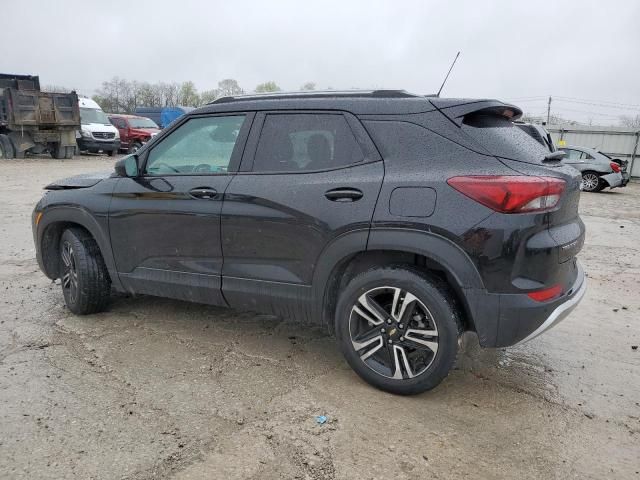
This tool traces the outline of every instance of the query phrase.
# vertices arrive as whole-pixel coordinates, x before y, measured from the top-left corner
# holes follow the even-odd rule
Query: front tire
[[[360,377],[373,386],[392,393],[405,395],[421,393],[437,386],[448,374],[456,359],[458,348],[458,338],[462,330],[458,312],[453,303],[451,293],[444,282],[433,276],[408,266],[373,268],[358,275],[350,281],[339,300],[336,312],[336,333],[340,347],[348,363]]]
[[[111,285],[110,277],[96,241],[84,230],[77,228],[72,228],[67,230],[62,234],[60,242],[60,273],[62,289],[66,305],[75,314],[82,315],[100,312],[106,308],[110,297]]]

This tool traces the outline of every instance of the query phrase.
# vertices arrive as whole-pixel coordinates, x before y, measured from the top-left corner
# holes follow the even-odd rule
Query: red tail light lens
[[[539,302],[543,302],[554,299],[560,296],[562,292],[562,285],[555,285],[549,288],[537,291],[528,293],[528,296],[535,301]]]
[[[462,176],[450,178],[447,182],[453,188],[472,199],[496,211],[503,213],[522,213],[543,211],[551,209],[557,205],[566,185],[563,180],[551,177],[521,176]]]
[[[611,162],[610,165],[613,171],[613,172],[617,173],[621,171],[620,165],[615,162]]]

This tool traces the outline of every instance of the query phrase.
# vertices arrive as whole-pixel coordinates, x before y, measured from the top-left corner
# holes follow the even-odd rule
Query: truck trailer
[[[0,74],[0,159],[23,158],[29,153],[38,154],[48,152],[56,159],[72,158],[76,148],[76,133],[80,127],[80,117],[77,93],[63,93],[41,92],[39,76],[7,74]]]

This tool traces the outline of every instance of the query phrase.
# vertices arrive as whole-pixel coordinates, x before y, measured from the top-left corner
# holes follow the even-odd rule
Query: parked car
[[[148,118],[139,116],[122,114],[109,114],[108,117],[111,123],[119,131],[121,143],[120,149],[129,153],[134,153],[160,131],[157,124]]]
[[[75,314],[89,314],[106,309],[111,289],[134,294],[148,294],[274,314],[325,327],[334,332],[349,365],[366,381],[389,392],[412,394],[433,388],[446,377],[456,358],[459,336],[466,330],[476,331],[482,347],[504,347],[530,340],[566,317],[586,292],[585,275],[575,256],[583,246],[585,228],[578,214],[581,176],[575,169],[557,162],[544,163],[549,151],[512,123],[522,111],[499,101],[427,98],[400,91],[322,92],[222,98],[179,119],[134,154],[116,162],[114,174],[80,176],[52,183],[33,211],[33,230],[39,267],[51,279],[60,278],[67,307]]]
[[[118,130],[113,126],[100,106],[92,99],[81,97],[79,101],[81,126],[76,135],[77,146],[79,151],[86,151],[93,153],[103,152],[110,156],[117,152],[120,148],[120,136]]]
[[[516,126],[527,133],[533,138],[540,143],[550,152],[555,152],[556,150],[550,134],[542,125],[525,122],[517,121],[514,122]]]
[[[626,187],[630,177],[627,171],[627,162],[612,158],[603,153],[591,148],[576,146],[568,146],[558,149],[566,153],[562,162],[572,166],[581,172],[582,176],[582,187],[584,191],[593,192],[598,192],[606,188]]]
[[[135,114],[141,116],[149,118],[155,122],[161,129],[165,128],[175,120],[179,118],[183,115],[194,110],[193,107],[179,106],[173,107],[139,107],[135,109]]]

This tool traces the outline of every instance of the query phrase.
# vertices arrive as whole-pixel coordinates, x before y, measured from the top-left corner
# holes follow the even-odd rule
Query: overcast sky
[[[8,0],[3,2],[0,35],[0,72],[39,74],[42,84],[68,86],[90,96],[101,83],[117,75],[131,80],[177,82],[192,80],[200,90],[214,88],[221,79],[234,77],[247,92],[259,83],[273,79],[283,90],[297,90],[304,82],[313,81],[320,88],[403,88],[416,93],[436,92],[457,50],[462,52],[442,96],[487,97],[511,100],[533,114],[546,112],[546,96],[578,98],[582,104],[554,98],[552,112],[594,124],[615,122],[618,114],[640,114],[640,1],[452,1],[430,2],[386,1],[201,1],[184,0],[176,1]],[[619,108],[608,102],[616,102],[628,106]]]

